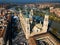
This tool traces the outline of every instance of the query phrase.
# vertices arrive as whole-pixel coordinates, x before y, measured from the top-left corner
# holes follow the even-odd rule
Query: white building
[[[45,15],[43,26],[42,28],[43,32],[43,33],[47,32],[48,27],[48,23],[49,15]]]
[[[37,34],[41,32],[42,30],[42,24],[38,23],[40,24],[36,24],[33,29],[32,29],[34,34]]]
[[[33,10],[31,10],[30,14],[30,18],[28,14],[21,16],[24,17],[20,20],[23,22],[20,22],[24,25],[23,29],[24,27],[25,34],[27,39],[29,39],[30,36],[33,36],[39,34],[46,33],[48,28],[48,23],[49,15],[45,15],[44,21],[42,26],[41,21],[40,23],[35,25],[32,30],[32,33],[30,33],[30,23],[34,21],[30,20],[31,19],[32,19],[33,14]],[[21,14],[20,13],[20,15],[21,15]],[[23,19],[24,19],[24,20],[23,21]]]

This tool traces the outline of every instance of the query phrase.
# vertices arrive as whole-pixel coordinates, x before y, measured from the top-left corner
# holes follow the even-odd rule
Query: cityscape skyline
[[[4,0],[0,0],[0,4],[3,3],[11,3],[15,4],[16,2],[16,4],[25,3],[45,3],[43,2],[48,3],[59,3],[60,1],[60,0],[8,0],[10,1]]]
[[[60,0],[0,0],[0,45],[60,45]]]

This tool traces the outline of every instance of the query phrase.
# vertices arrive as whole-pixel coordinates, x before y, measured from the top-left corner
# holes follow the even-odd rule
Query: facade
[[[30,25],[31,21],[33,22],[33,17],[32,19],[33,13],[33,11],[30,12],[30,18],[28,14],[28,16],[25,15],[24,17],[23,15],[20,11],[20,19],[23,31],[24,31],[26,38],[28,41],[29,45],[38,45],[39,44],[46,45],[44,44],[49,45],[59,45],[60,44],[58,40],[57,42],[57,40],[52,34],[47,32],[48,28],[48,25],[49,21],[48,23],[49,19],[49,15],[46,14],[44,18],[43,25],[42,25],[40,21],[40,23],[35,25],[33,28],[31,34],[30,31]],[[31,18],[32,20],[30,20]],[[31,13],[32,13],[32,14],[31,15]],[[22,22],[23,22],[23,23],[22,24]],[[32,42],[31,43],[31,41],[32,41]]]
[[[24,20],[25,23],[24,24],[25,25],[25,28],[26,30],[25,29],[26,37],[34,36],[34,35],[41,34],[41,33],[46,33],[48,28],[48,17],[49,17],[49,15],[45,15],[45,18],[44,19],[43,27],[41,23],[36,25],[35,27],[32,29],[32,33],[30,33],[30,23],[32,23],[33,22],[32,16],[33,16],[33,10],[31,10],[31,12],[30,12],[30,18],[29,15],[27,14],[26,15],[22,16],[22,13],[19,14],[21,15],[20,17],[22,18],[23,17],[23,19],[22,20]],[[31,18],[32,20],[30,20]],[[37,29],[35,30],[35,28]],[[39,29],[39,28],[41,28]],[[28,15],[28,16],[27,15]],[[21,16],[22,16],[22,17]],[[38,28],[37,28],[38,27]],[[41,30],[40,29],[41,29]],[[28,36],[27,36],[28,35]]]
[[[32,28],[34,29],[32,29],[34,34],[40,33],[42,30],[42,24],[37,24]]]
[[[48,26],[48,22],[49,24],[48,19],[49,21],[49,15],[45,15],[45,16],[42,29],[44,31],[42,32],[47,32]]]

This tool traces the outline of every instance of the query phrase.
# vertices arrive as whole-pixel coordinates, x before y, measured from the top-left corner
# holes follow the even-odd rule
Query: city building
[[[49,33],[46,33],[42,34],[33,36],[28,39],[29,43],[29,45],[34,45],[32,44],[37,45],[60,45],[59,41],[51,34]],[[31,43],[31,41],[32,41],[32,42]]]
[[[3,38],[2,37],[4,36],[5,30],[7,26],[8,25],[4,22],[6,22],[1,14],[0,19],[0,45],[3,45]]]
[[[50,7],[50,11],[51,13],[55,13],[57,17],[60,17],[60,8],[58,8]]]
[[[22,12],[20,12],[20,21],[21,21],[22,29],[23,29],[23,31],[24,31],[26,38],[28,40],[29,45],[33,45],[34,44],[35,45],[41,44],[44,45],[45,43],[46,45],[59,45],[60,44],[59,41],[51,33],[48,32],[48,24],[49,22],[48,22],[49,21],[49,15],[47,13],[44,18],[43,25],[41,24],[41,22],[37,24],[35,24],[35,26],[32,28],[32,32],[30,32],[30,26],[31,26],[30,23],[32,24],[33,23],[33,19],[32,16],[33,16],[33,11],[30,11],[30,14],[27,13],[27,10],[24,11],[26,12],[26,15],[23,15]],[[32,19],[30,20],[30,19]],[[22,22],[24,22],[22,23]],[[32,9],[33,10],[33,9]],[[21,10],[20,11],[21,11]],[[32,42],[31,41],[32,41]]]
[[[53,11],[54,7],[50,7],[50,12],[53,13],[54,11],[54,9]]]
[[[60,17],[60,8],[55,8],[55,13],[57,17]]]
[[[42,30],[42,24],[41,23],[40,24],[36,24],[36,26],[34,26],[34,28],[32,29],[32,32],[30,31],[30,22],[32,25],[33,19],[32,16],[33,16],[33,10],[31,10],[30,14],[28,15],[28,13],[26,11],[28,10],[25,10],[26,13],[26,15],[23,15],[25,20],[25,25],[26,25],[26,32],[25,33],[26,33],[26,35],[29,35],[27,36],[28,37],[28,36],[32,36],[38,34],[46,32],[46,31]],[[42,31],[40,33],[38,29],[40,25],[41,26],[41,29]],[[46,29],[45,24],[44,24],[43,28],[45,27]],[[36,28],[36,31],[35,31],[35,28]],[[38,30],[38,33],[37,30]],[[46,18],[47,16],[45,18]],[[36,27],[36,26],[38,26]],[[48,20],[47,20],[48,21]],[[47,24],[48,25],[48,24]],[[38,28],[37,27],[38,27]],[[30,32],[31,32],[31,33]]]

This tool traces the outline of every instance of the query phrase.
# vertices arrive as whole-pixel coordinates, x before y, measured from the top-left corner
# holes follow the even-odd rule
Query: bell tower
[[[31,9],[29,17],[30,19],[30,23],[34,22],[33,21],[33,9]]]
[[[46,14],[44,20],[42,29],[44,33],[47,32],[48,27],[48,23],[49,15]]]
[[[30,35],[30,26],[29,19],[29,15],[27,9],[28,8],[26,4],[25,6],[25,13],[26,11],[25,17],[26,25],[25,23],[26,27],[26,38],[28,39]]]

